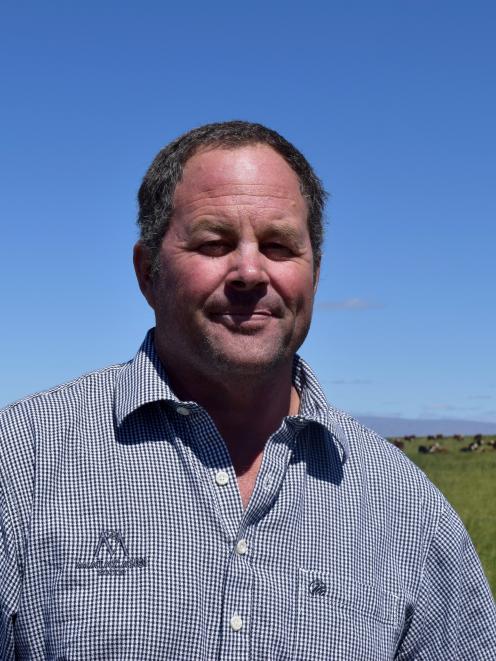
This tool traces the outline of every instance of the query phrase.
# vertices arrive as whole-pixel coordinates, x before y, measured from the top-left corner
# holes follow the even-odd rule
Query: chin
[[[292,365],[294,354],[303,341],[304,337],[303,333],[295,333],[293,328],[286,333],[276,333],[251,334],[239,333],[235,334],[222,332],[215,333],[205,333],[202,338],[201,347],[197,344],[197,356],[203,364],[203,368],[227,375],[247,376],[264,374],[288,364]]]
[[[251,347],[242,350],[230,351],[223,348],[217,348],[210,352],[208,359],[212,369],[225,374],[245,376],[265,374],[289,362],[292,363],[293,353],[286,347],[281,347],[268,353],[265,347]]]
[[[240,362],[225,360],[224,362],[218,361],[216,365],[217,373],[225,375],[226,378],[245,377],[251,377],[267,375],[284,363],[280,362],[254,361],[250,362],[246,361]]]

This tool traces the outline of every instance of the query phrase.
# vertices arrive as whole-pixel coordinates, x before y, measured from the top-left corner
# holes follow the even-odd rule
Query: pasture
[[[467,448],[477,437],[466,436],[462,438],[444,437],[415,438],[408,440],[401,438],[389,440],[399,445],[403,444],[403,450],[407,455],[429,478],[440,490],[458,513],[465,525],[477,550],[494,596],[496,596],[496,448],[489,444],[496,439],[496,435],[482,437],[481,442],[471,451],[461,451],[462,448]],[[430,448],[437,443],[436,451],[419,453],[419,447]]]

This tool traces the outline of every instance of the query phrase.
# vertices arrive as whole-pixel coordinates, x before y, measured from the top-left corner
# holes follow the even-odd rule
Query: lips
[[[267,323],[270,319],[274,318],[274,315],[266,311],[234,311],[228,310],[211,315],[211,320],[230,326],[251,326],[258,327]]]
[[[282,302],[275,296],[270,297],[266,296],[262,298],[249,295],[243,296],[230,296],[224,299],[220,298],[209,301],[205,308],[205,312],[212,321],[226,325],[230,327],[236,327],[248,329],[250,326],[254,329],[262,327],[272,319],[282,319],[285,315],[285,308]]]
[[[267,326],[274,319],[279,316],[272,311],[267,309],[239,308],[230,308],[218,310],[209,314],[209,316],[212,322],[219,324],[236,333],[251,334],[259,332]]]
[[[212,316],[225,316],[245,318],[258,317],[268,317],[277,316],[269,310],[235,309],[228,309],[212,313]]]
[[[227,308],[216,309],[209,312],[209,317],[215,321],[224,321],[236,324],[262,324],[273,318],[281,318],[282,314],[278,310],[274,310],[266,308],[238,307],[225,307]]]

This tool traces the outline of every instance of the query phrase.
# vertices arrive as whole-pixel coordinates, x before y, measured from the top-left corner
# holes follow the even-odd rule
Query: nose
[[[240,247],[232,253],[232,264],[227,276],[226,281],[232,287],[238,290],[249,290],[261,286],[267,286],[269,279],[266,269],[265,257],[256,245],[249,245]]]

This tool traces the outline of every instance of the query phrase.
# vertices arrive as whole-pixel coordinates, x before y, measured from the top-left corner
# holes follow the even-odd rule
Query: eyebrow
[[[232,234],[234,230],[232,224],[228,222],[224,222],[221,220],[201,219],[191,227],[191,233],[194,233],[202,231],[208,231],[215,232],[223,234]]]
[[[294,243],[299,244],[302,242],[302,236],[300,231],[299,231],[293,226],[287,223],[278,223],[267,228],[263,233],[268,237],[279,237],[284,238]]]

